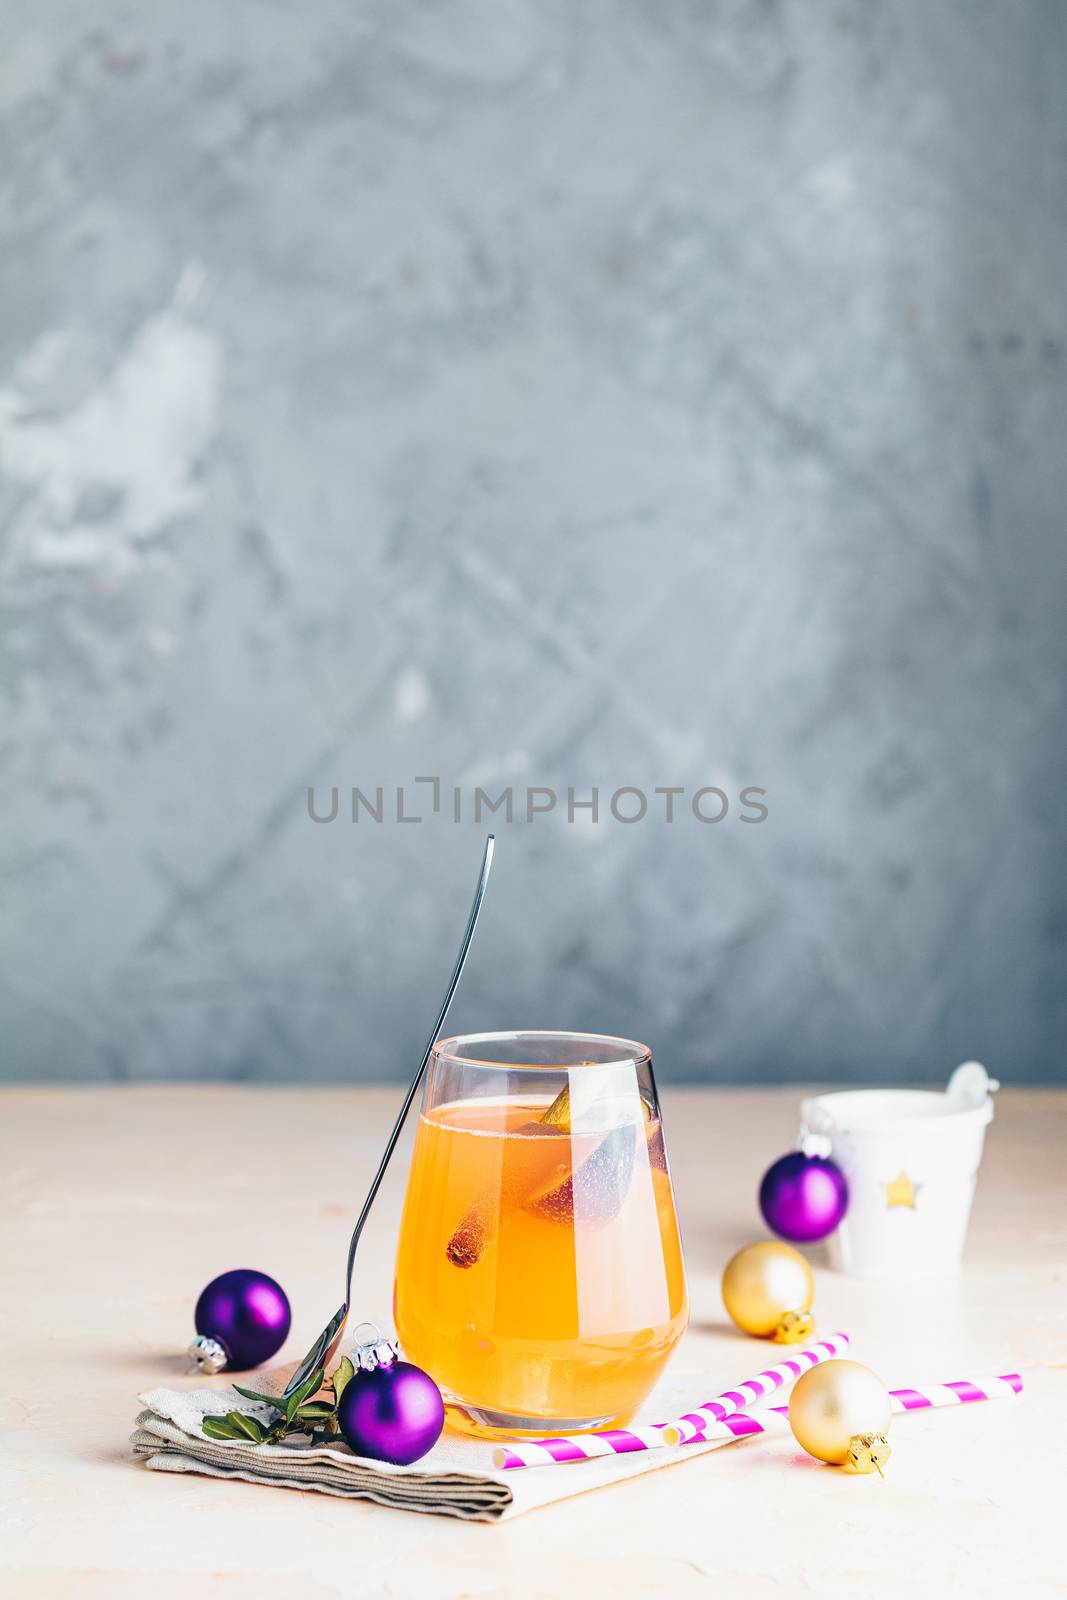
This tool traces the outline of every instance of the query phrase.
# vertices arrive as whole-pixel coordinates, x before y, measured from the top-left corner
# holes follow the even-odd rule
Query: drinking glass
[[[683,1258],[649,1049],[633,1041],[596,1035],[535,1031],[469,1035],[437,1041],[428,1070],[399,1238],[394,1307],[397,1330],[407,1356],[431,1373],[443,1391],[450,1425],[484,1437],[573,1433],[625,1425],[647,1395],[688,1324],[688,1305]]]

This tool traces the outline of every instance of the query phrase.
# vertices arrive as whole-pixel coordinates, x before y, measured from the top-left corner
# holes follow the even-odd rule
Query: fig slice
[[[446,1255],[451,1264],[463,1270],[473,1266],[481,1259],[495,1232],[500,1208],[499,1184],[492,1183],[485,1186],[462,1217],[446,1245]],[[569,1085],[565,1085],[540,1118],[523,1125],[516,1131],[520,1134],[539,1132],[543,1129],[565,1134],[570,1132],[570,1102]]]
[[[532,1196],[525,1204],[526,1208],[558,1223],[572,1225],[576,1214],[584,1224],[595,1227],[611,1221],[621,1209],[632,1178],[638,1133],[633,1123],[624,1123],[607,1132],[595,1147],[564,1180]],[[666,1164],[660,1123],[654,1123],[651,1105],[642,1096],[644,1130],[650,1165],[665,1170]]]
[[[576,1214],[588,1226],[605,1225],[620,1211],[632,1178],[638,1132],[632,1122],[608,1131],[576,1168],[562,1177],[558,1165],[547,1184],[515,1200],[525,1209],[561,1225],[572,1225]],[[445,1246],[449,1263],[464,1270],[480,1262],[497,1229],[502,1198],[498,1182],[486,1185],[466,1211]],[[570,1086],[566,1084],[539,1119],[524,1124],[515,1131],[521,1135],[571,1132]],[[642,1108],[650,1164],[665,1167],[662,1139],[650,1105],[642,1097]]]
[[[633,1124],[624,1124],[606,1133],[590,1154],[562,1181],[526,1201],[525,1208],[555,1223],[572,1225],[576,1214],[586,1226],[600,1226],[612,1221],[621,1209],[632,1178],[637,1131]]]

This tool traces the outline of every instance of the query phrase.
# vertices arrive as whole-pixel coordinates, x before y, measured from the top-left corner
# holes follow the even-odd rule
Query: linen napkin
[[[413,1511],[490,1523],[512,1517],[549,1503],[707,1454],[727,1440],[522,1470],[495,1468],[492,1443],[445,1432],[430,1453],[412,1466],[400,1467],[355,1456],[343,1446],[254,1445],[251,1441],[215,1441],[202,1434],[203,1416],[237,1409],[265,1421],[273,1415],[270,1409],[237,1395],[232,1389],[177,1390],[158,1388],[138,1396],[142,1404],[131,1439],[134,1456],[153,1471],[184,1472],[323,1493]],[[705,1372],[702,1379],[682,1367],[661,1383],[639,1421],[649,1423],[680,1414],[717,1387]],[[287,1367],[256,1381],[266,1393],[282,1389],[292,1369]]]

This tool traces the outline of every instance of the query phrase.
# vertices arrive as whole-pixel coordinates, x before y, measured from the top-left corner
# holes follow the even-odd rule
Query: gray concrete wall
[[[1064,703],[1067,450],[1067,7],[1054,0],[838,0],[491,0],[182,4],[175,0],[1,0],[0,473],[4,828],[0,850],[0,1071],[9,1078],[376,1079],[407,1072],[432,1016],[468,899],[484,824],[309,821],[305,791],[400,785],[436,773],[449,786],[590,788],[721,785],[736,802],[722,823],[613,820],[506,822],[484,928],[455,1017],[460,1026],[565,1025],[635,1034],[653,1044],[664,1077],[717,1080],[937,1078],[974,1053],[1007,1081],[1065,1079]],[[768,820],[744,825],[735,798],[748,783],[767,789]]]

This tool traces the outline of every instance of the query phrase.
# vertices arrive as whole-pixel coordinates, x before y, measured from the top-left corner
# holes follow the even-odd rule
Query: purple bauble
[[[370,1371],[358,1367],[343,1391],[337,1407],[338,1422],[347,1444],[358,1455],[399,1465],[409,1465],[430,1451],[440,1435],[444,1424],[444,1406],[439,1388],[430,1376],[414,1364],[399,1360],[381,1364]]]
[[[190,1347],[190,1353],[201,1368],[217,1372],[225,1367],[241,1370],[255,1366],[271,1358],[280,1349],[288,1335],[291,1318],[289,1301],[279,1284],[266,1274],[249,1269],[236,1269],[222,1274],[207,1285],[198,1299],[194,1316],[198,1337]]]
[[[778,1235],[794,1243],[811,1243],[822,1239],[834,1231],[845,1214],[848,1201],[848,1192],[845,1178],[839,1167],[831,1160],[794,1151],[782,1157],[767,1170],[759,1189],[759,1205],[766,1223]]]

